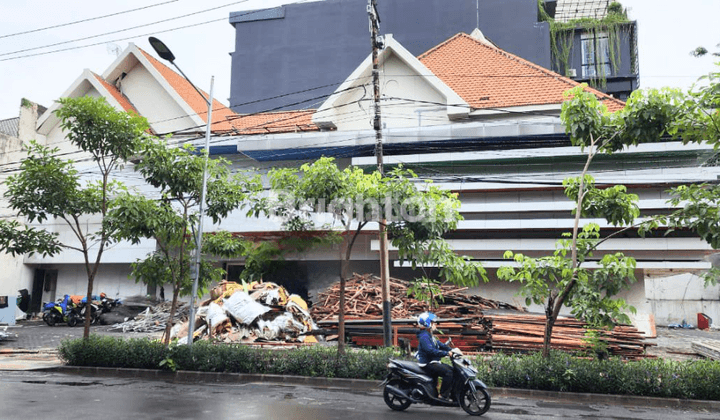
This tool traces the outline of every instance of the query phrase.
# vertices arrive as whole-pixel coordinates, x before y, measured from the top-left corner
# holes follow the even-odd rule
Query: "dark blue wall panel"
[[[236,28],[236,44],[232,59],[230,104],[236,112],[246,113],[270,110],[285,107],[296,109],[304,107],[317,108],[324,99],[318,97],[332,93],[371,52],[366,6],[368,0],[330,0],[326,1],[289,5],[271,11],[255,12],[239,12],[231,14],[230,21]],[[382,34],[391,33],[406,48],[416,56],[460,32],[470,33],[477,27],[476,0],[378,0]],[[499,47],[544,67],[550,67],[549,32],[547,23],[537,23],[537,0],[479,0],[479,25],[483,33]],[[309,89],[313,90],[273,99],[269,98]],[[320,89],[312,89],[324,85],[331,85]]]

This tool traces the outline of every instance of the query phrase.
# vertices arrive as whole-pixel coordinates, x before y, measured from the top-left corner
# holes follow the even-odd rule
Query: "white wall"
[[[657,325],[680,324],[684,320],[688,323],[697,326],[697,313],[703,313],[712,318],[714,323],[720,325],[720,285],[705,288],[703,279],[695,274],[689,273],[671,274],[673,273],[650,273],[645,276],[645,288]]]
[[[138,295],[146,296],[146,286],[141,283],[137,283],[128,277],[131,271],[129,264],[111,264],[107,263],[101,265],[100,269],[94,281],[93,293],[98,295],[101,293],[105,293],[110,297],[114,298]],[[59,298],[66,294],[73,295],[86,295],[87,291],[87,274],[83,265],[75,264],[60,266],[48,266],[49,269],[58,269],[58,274],[57,285],[55,293],[55,299]],[[48,292],[43,292],[43,301],[47,301],[50,297]]]
[[[435,104],[447,104],[445,97],[429,84],[426,78],[420,76],[393,53],[380,65],[380,78],[381,110],[383,128],[394,128],[428,126],[448,124],[447,107]],[[341,95],[335,103],[346,103],[350,105],[335,108],[329,111],[334,116],[330,117],[323,115],[323,120],[332,120],[339,131],[366,130],[372,130],[374,117],[373,90],[372,82],[369,78],[364,89],[360,88],[353,89]]]

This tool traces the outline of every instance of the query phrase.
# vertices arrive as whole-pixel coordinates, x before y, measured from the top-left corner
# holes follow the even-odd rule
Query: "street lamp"
[[[167,46],[161,41],[154,37],[149,37],[149,42],[157,54],[163,59],[171,63],[206,102],[208,107],[205,140],[205,157],[203,169],[203,178],[199,208],[199,218],[196,241],[195,269],[190,306],[187,346],[192,346],[195,324],[195,300],[197,293],[200,273],[201,251],[203,228],[203,220],[206,190],[207,188],[207,167],[209,152],[209,143],[211,131],[212,111],[214,76],[211,77],[210,92],[208,98],[198,89],[175,63],[175,56]]]

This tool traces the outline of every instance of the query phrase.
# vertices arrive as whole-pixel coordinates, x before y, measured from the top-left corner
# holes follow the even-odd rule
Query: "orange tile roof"
[[[303,131],[317,131],[318,129],[311,121],[311,117],[314,111],[302,111],[274,112],[245,115],[237,114],[217,100],[213,100],[212,125],[212,133],[217,134],[252,134],[277,133]],[[146,57],[183,99],[203,121],[207,122],[207,102],[201,98],[189,82],[183,77],[146,52],[140,49]],[[202,89],[203,95],[208,96]]]
[[[145,56],[160,73],[171,86],[202,120],[207,123],[207,112],[208,108],[206,100],[200,97],[191,84],[182,76],[177,73],[143,50],[140,49]],[[212,131],[215,132],[216,130],[223,131],[228,128],[227,117],[234,116],[235,113],[217,100],[213,99],[212,124]],[[207,97],[209,96],[206,92],[200,89],[201,92]]]
[[[580,84],[579,83],[500,49],[487,45],[464,33],[460,33],[419,56],[419,60],[474,109],[502,108],[520,106],[559,104],[564,101],[563,92]],[[624,102],[614,98],[597,90],[588,87],[586,90],[595,94],[612,112],[624,107]]]
[[[132,111],[139,114],[135,108],[130,102],[127,97],[122,94],[115,86],[111,84],[106,81],[100,76],[94,73],[92,73],[95,77],[108,91],[119,103],[125,111]]]
[[[291,132],[318,131],[319,129],[311,120],[315,110],[300,110],[298,111],[290,111],[270,112],[254,114],[238,115],[230,120],[232,127],[229,132],[233,134],[245,135],[246,134],[262,134]]]

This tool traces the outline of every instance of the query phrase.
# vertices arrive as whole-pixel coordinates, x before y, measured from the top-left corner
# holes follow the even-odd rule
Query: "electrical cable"
[[[20,32],[3,35],[0,35],[0,39],[22,35],[68,26],[86,22],[124,14],[142,10],[151,8],[171,3],[177,2],[179,0],[170,0],[164,2],[141,7],[113,13],[105,15],[80,20],[46,27],[31,30]]]
[[[190,28],[221,21],[224,21],[228,18],[221,18],[178,27],[169,29],[156,31],[149,33],[111,40],[90,44],[59,49],[55,50],[24,55],[13,57],[9,57],[0,59],[0,62],[9,61],[25,58],[38,56],[73,50],[86,48],[99,45],[115,42],[124,41],[132,39],[176,31],[178,30]],[[261,12],[257,10],[255,10],[244,14],[238,15],[241,16]],[[312,0],[302,0],[297,2],[291,3],[292,4],[304,3]]]
[[[104,33],[59,42],[42,46],[23,49],[4,53],[0,53],[0,56],[5,56],[14,54],[57,46],[100,37],[128,31],[171,21],[195,15],[212,11],[237,4],[246,2],[249,0],[243,0],[199,11],[161,20],[144,24]]]

